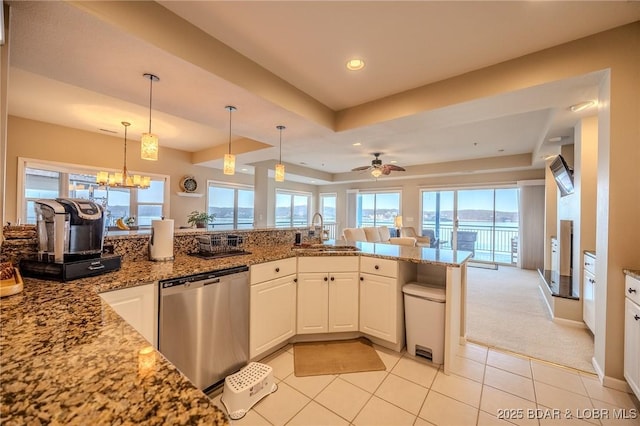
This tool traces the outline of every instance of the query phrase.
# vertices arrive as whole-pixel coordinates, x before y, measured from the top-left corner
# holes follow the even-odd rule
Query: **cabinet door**
[[[329,317],[328,332],[358,331],[359,309],[359,299],[358,272],[342,272],[340,273],[329,273]]]
[[[100,296],[125,320],[157,349],[157,325],[158,313],[157,290],[157,284],[155,282],[138,286],[101,293]]]
[[[294,335],[296,331],[296,290],[295,275],[291,275],[251,286],[250,293],[250,359],[276,346]]]
[[[329,278],[327,273],[301,273],[298,275],[297,310],[298,317],[297,326],[297,333],[301,334],[320,333],[328,331],[328,285]]]
[[[636,396],[640,398],[640,310],[640,306],[634,303],[629,299],[625,297],[625,326],[624,349],[624,375]]]
[[[396,289],[397,283],[396,279],[370,274],[360,273],[360,331],[367,334],[380,338],[393,343],[397,343],[398,339],[397,332],[397,293]]]
[[[583,273],[584,274],[583,281],[583,319],[585,323],[594,334],[595,332],[595,276],[584,268]]]

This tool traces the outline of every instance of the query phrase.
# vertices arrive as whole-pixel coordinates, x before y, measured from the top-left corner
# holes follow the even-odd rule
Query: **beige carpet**
[[[498,270],[468,268],[467,338],[472,341],[570,367],[591,373],[595,373],[591,361],[594,351],[593,336],[585,329],[554,323],[551,319],[543,298],[538,289],[538,275],[536,271],[522,270],[517,268],[500,266]]]
[[[297,377],[320,375],[385,370],[385,366],[377,353],[368,340],[361,338],[352,340],[321,342],[299,343],[294,344],[294,373]]]

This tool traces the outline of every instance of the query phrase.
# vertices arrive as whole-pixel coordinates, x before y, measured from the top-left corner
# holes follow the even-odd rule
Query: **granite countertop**
[[[1,390],[0,422],[8,425],[30,423],[86,424],[92,423],[202,424],[219,425],[228,423],[225,416],[212,402],[103,301],[98,293],[191,274],[224,268],[266,262],[295,256],[362,255],[421,263],[429,263],[457,267],[467,261],[472,253],[369,243],[354,243],[361,251],[335,252],[299,252],[292,250],[290,246],[250,248],[252,254],[211,260],[180,254],[171,262],[136,261],[124,263],[119,271],[64,283],[29,278],[25,278],[23,292],[2,299],[0,312]]]
[[[623,271],[625,274],[630,276],[636,279],[640,280],[640,270],[628,269],[624,269]]]

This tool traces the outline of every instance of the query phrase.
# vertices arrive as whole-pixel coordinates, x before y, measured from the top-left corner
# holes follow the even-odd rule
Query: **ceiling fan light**
[[[143,133],[141,140],[141,158],[145,160],[156,161],[158,160],[158,139],[157,135],[150,133]]]
[[[371,171],[371,175],[376,178],[380,177],[382,174],[382,170],[379,169],[379,168],[375,168]]]
[[[277,182],[284,182],[285,178],[285,165],[281,163],[277,163],[275,167],[275,175],[274,180]]]
[[[348,61],[347,62],[346,66],[348,70],[355,71],[360,70],[364,68],[365,64],[364,60],[363,60],[359,58],[353,58]]]
[[[226,175],[234,175],[235,173],[235,155],[231,154],[225,154],[224,157],[223,169],[223,173]]]

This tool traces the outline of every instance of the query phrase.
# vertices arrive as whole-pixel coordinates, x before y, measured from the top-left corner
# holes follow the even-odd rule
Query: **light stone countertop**
[[[227,423],[224,413],[157,351],[151,350],[151,366],[142,364],[141,350],[150,348],[150,344],[104,302],[98,293],[186,275],[241,265],[249,265],[301,255],[307,256],[362,255],[420,263],[429,263],[459,268],[472,253],[368,243],[354,243],[361,252],[296,252],[289,246],[251,248],[252,254],[213,260],[207,260],[179,254],[173,262],[124,262],[120,271],[64,283],[29,278],[25,278],[23,292],[2,299],[0,303],[0,387],[0,423],[8,425],[31,423],[85,424],[94,423],[194,424],[222,425]]]
[[[625,274],[637,279],[640,280],[640,270],[628,269],[624,269],[623,271]]]

